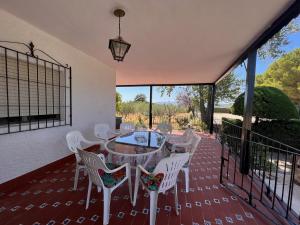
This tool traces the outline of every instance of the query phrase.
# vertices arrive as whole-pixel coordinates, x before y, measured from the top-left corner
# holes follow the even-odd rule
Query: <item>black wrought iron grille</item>
[[[283,224],[286,218],[290,224],[299,224],[300,219],[299,198],[299,185],[296,180],[296,175],[299,169],[300,150],[252,131],[249,131],[249,138],[244,142],[248,145],[249,153],[249,166],[250,170],[248,175],[240,173],[239,168],[240,158],[240,154],[242,146],[241,142],[242,128],[223,119],[222,126],[215,126],[215,131],[219,131],[218,138],[222,145],[222,150],[220,176],[220,181],[224,186],[247,202],[275,224]]]
[[[70,125],[72,124],[71,67],[66,67],[37,57],[33,57],[27,54],[8,48],[0,46],[0,134],[4,134],[52,127]]]

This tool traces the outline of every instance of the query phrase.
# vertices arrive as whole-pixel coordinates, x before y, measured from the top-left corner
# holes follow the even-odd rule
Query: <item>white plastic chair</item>
[[[116,168],[110,169],[108,168],[108,164],[105,163],[105,159],[103,155],[99,157],[99,156],[94,153],[81,150],[78,150],[79,154],[83,161],[85,165],[88,172],[89,180],[87,197],[86,204],[86,209],[88,209],[91,192],[92,188],[92,184],[96,185],[99,191],[103,188],[103,224],[106,225],[109,223],[109,219],[111,196],[112,192],[121,185],[124,181],[128,180],[130,200],[132,204],[132,195],[131,176],[130,165],[127,163],[123,165]],[[125,168],[126,172],[124,176],[119,174],[120,178],[119,180],[113,183],[108,183],[113,186],[109,186],[105,180],[105,176],[110,181],[114,174],[122,172]],[[104,174],[101,177],[100,173]]]
[[[157,131],[167,136],[171,134],[172,132],[172,125],[168,123],[159,123],[156,128],[155,131]]]
[[[194,132],[192,128],[187,128],[182,135],[168,135],[168,140],[166,141],[173,144],[180,143],[184,143],[188,142],[191,138]]]
[[[108,124],[100,123],[96,124],[95,123],[94,130],[94,135],[98,138],[102,140],[104,140],[106,141],[120,134],[116,132],[115,132],[110,128]]]
[[[185,152],[189,153],[189,159],[187,163],[185,164],[181,170],[184,172],[185,178],[185,184],[187,194],[189,191],[189,167],[193,156],[201,140],[201,137],[198,135],[194,133],[193,132],[192,136],[188,142],[184,143],[176,143],[172,145],[171,154],[174,153],[181,153]]]
[[[139,182],[141,182],[144,188],[149,192],[150,196],[150,225],[154,225],[156,220],[157,205],[158,195],[160,193],[165,193],[168,189],[174,188],[175,206],[177,216],[179,214],[178,209],[178,200],[177,181],[177,177],[179,172],[184,165],[189,159],[189,153],[184,153],[182,154],[173,154],[168,157],[163,159],[158,163],[153,172],[149,172],[140,165],[137,167],[136,174],[135,186],[134,195],[133,205],[135,206],[136,202],[139,185]],[[149,177],[161,176],[163,173],[163,177],[158,187],[155,189],[146,185],[143,181],[143,176],[151,176]]]
[[[66,135],[66,139],[68,147],[71,152],[75,153],[76,161],[76,168],[75,172],[74,185],[73,189],[76,190],[77,188],[79,174],[80,170],[85,169],[85,167],[79,155],[77,150],[87,148],[93,145],[100,144],[100,146],[105,144],[104,143],[99,141],[90,141],[84,138],[80,131],[71,131]]]
[[[121,123],[120,126],[120,133],[121,135],[129,133],[135,131],[135,125],[133,123],[127,122],[123,122],[125,123]]]

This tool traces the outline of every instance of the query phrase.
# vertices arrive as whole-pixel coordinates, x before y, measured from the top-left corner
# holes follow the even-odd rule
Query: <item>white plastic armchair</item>
[[[120,134],[116,132],[111,129],[108,124],[98,123],[99,124],[95,124],[94,129],[94,135],[98,138],[102,140],[106,141]]]
[[[173,144],[180,143],[184,143],[188,142],[191,138],[194,132],[195,131],[191,128],[187,128],[182,135],[170,135],[168,136],[168,140],[167,140],[168,142]]]
[[[104,143],[99,141],[90,141],[84,138],[80,131],[71,131],[66,135],[66,139],[68,147],[71,152],[75,153],[76,161],[76,168],[75,173],[74,184],[73,189],[76,190],[77,188],[79,174],[80,170],[85,169],[85,167],[79,155],[77,150],[80,149],[87,148],[93,145],[99,144],[100,145],[104,145]]]
[[[172,132],[172,125],[168,123],[159,123],[156,128],[155,131],[157,131],[167,136],[171,134]]]
[[[104,156],[100,157],[94,153],[81,150],[78,150],[79,154],[83,161],[86,167],[88,173],[89,179],[88,190],[86,204],[86,209],[88,209],[91,192],[93,184],[97,186],[99,192],[103,188],[103,224],[106,225],[109,223],[109,219],[111,196],[112,192],[127,180],[128,181],[130,200],[132,204],[132,193],[131,178],[131,174],[130,165],[127,163],[123,165],[113,169],[109,169],[107,163],[106,165]],[[105,180],[105,176],[110,181],[114,178],[114,174],[118,173],[122,172],[122,173],[117,175],[119,179],[112,183],[111,182],[108,184]],[[123,174],[122,170],[126,170],[124,176]],[[102,176],[100,175],[102,172]]]
[[[165,193],[168,189],[174,188],[175,206],[177,216],[179,214],[178,209],[178,199],[177,182],[177,178],[178,174],[184,165],[189,159],[189,153],[184,153],[182,154],[173,154],[168,157],[163,159],[158,163],[153,172],[149,172],[140,165],[137,167],[136,174],[135,186],[134,195],[133,205],[135,206],[136,202],[139,185],[139,181],[143,186],[150,194],[150,225],[154,225],[156,220],[157,205],[158,195],[160,193]],[[147,176],[156,178],[155,176],[161,175],[163,173],[163,177],[159,185],[156,189],[150,188],[143,180],[142,176]]]
[[[194,133],[193,133],[190,139],[187,143],[180,143],[174,144],[173,143],[171,152],[173,153],[180,152],[180,153],[184,152],[188,152],[189,154],[189,159],[187,163],[183,166],[182,171],[184,172],[185,178],[185,186],[187,194],[189,191],[189,167],[193,156],[198,147],[199,144],[201,140],[201,137]]]
[[[135,125],[133,123],[127,122],[123,122],[125,123],[121,123],[120,126],[120,133],[121,135],[129,133],[135,131]]]

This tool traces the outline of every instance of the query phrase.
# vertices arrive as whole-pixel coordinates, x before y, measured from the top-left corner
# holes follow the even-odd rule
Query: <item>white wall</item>
[[[84,53],[9,13],[0,9],[0,40],[18,41],[27,43],[32,40],[37,48],[41,49],[55,57],[58,61],[69,64],[72,68],[72,86],[73,92],[72,96],[73,104],[73,126],[58,127],[12,134],[0,135],[0,183],[4,182],[31,171],[52,162],[64,157],[70,154],[65,141],[65,135],[70,130],[77,129],[81,131],[88,137],[92,137],[92,129],[95,122],[107,122],[113,127],[115,123],[115,82],[116,76],[115,71],[102,63]],[[28,51],[22,47],[2,44],[2,45],[23,51]],[[42,59],[43,57],[39,54]]]

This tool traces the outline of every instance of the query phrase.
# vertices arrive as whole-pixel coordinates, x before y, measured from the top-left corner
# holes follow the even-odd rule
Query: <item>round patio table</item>
[[[154,154],[161,151],[165,143],[165,136],[155,131],[135,131],[117,137],[107,142],[105,145],[106,150],[111,154],[114,155],[133,158],[137,163],[142,158],[146,158],[146,162],[142,165],[146,166],[152,158]]]

